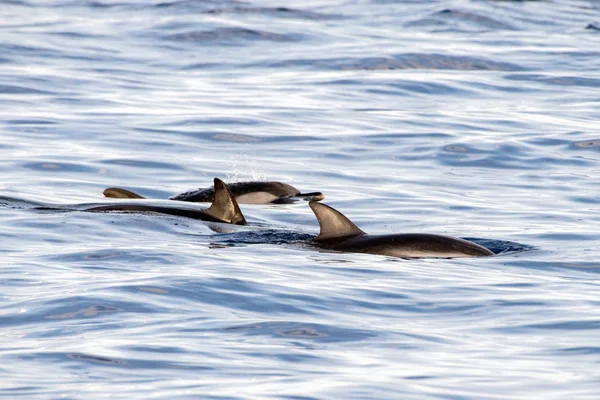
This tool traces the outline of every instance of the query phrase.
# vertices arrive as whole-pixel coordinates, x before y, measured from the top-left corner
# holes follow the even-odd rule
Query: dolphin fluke
[[[316,201],[310,201],[309,205],[313,211],[320,225],[320,233],[314,240],[319,241],[345,237],[351,237],[365,234],[365,232],[360,229],[343,214],[327,205]]]
[[[214,178],[214,188],[215,192],[214,199],[210,207],[204,212],[207,214],[215,218],[232,224],[245,225],[247,224],[238,204],[230,190],[224,182],[218,178]]]
[[[108,188],[104,190],[103,195],[108,198],[113,198],[134,199],[142,199],[146,198],[142,196],[128,190],[120,188]]]

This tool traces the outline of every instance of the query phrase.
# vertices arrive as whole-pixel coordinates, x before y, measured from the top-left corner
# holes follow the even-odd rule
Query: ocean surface
[[[237,1],[151,0],[0,0],[0,398],[72,399],[600,399],[600,2],[589,0],[516,1],[466,0]],[[160,215],[42,211],[31,206],[41,202],[61,205],[103,202],[102,189],[119,186],[159,200],[193,188],[210,186],[215,176],[227,181],[274,180],[325,194],[325,200],[369,233],[434,233],[471,238],[496,247],[497,256],[471,259],[401,259],[375,255],[322,251],[309,243],[320,227],[306,202],[277,205],[240,205],[250,225],[238,227]]]

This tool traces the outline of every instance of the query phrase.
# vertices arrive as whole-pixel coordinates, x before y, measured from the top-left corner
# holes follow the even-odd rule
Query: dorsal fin
[[[103,193],[105,197],[110,198],[118,198],[139,199],[144,199],[144,197],[128,190],[119,188],[106,188]]]
[[[207,214],[224,222],[240,225],[247,225],[246,221],[239,207],[237,202],[226,184],[218,178],[214,178],[214,188],[215,192],[214,199],[210,207],[204,212]]]
[[[358,236],[366,233],[361,230],[352,222],[348,218],[338,211],[327,205],[316,201],[310,201],[309,205],[313,211],[320,225],[320,233],[314,240],[324,240],[345,237]]]

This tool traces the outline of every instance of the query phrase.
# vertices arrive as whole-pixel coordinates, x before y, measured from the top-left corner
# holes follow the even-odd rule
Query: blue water
[[[0,395],[5,398],[334,399],[598,399],[600,388],[600,3],[589,0],[519,1],[450,0],[428,1],[132,1],[0,0],[0,197],[22,199],[2,202],[0,244]],[[289,183],[304,191],[323,191],[326,201],[369,233],[425,232],[524,244],[529,249],[488,258],[405,260],[373,255],[327,252],[312,247],[307,238],[319,232],[317,221],[306,203],[287,205],[241,205],[250,227],[215,226],[201,221],[151,215],[40,212],[25,206],[28,202],[83,203],[101,201],[104,187],[119,186],[159,199],[211,183],[215,175],[227,181],[267,179]]]

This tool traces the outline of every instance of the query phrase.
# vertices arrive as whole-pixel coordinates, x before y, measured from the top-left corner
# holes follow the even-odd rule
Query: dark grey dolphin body
[[[318,201],[324,198],[323,194],[319,192],[302,193],[297,189],[290,185],[284,183],[273,181],[251,181],[247,182],[239,182],[227,184],[230,190],[238,203],[243,204],[289,203],[301,199],[312,201]],[[192,202],[212,202],[214,195],[214,187],[209,187],[189,191],[170,197],[169,200],[174,200]],[[109,188],[104,191],[104,196],[112,198],[144,198],[141,196],[128,190],[117,188]]]
[[[339,251],[375,254],[405,258],[451,258],[489,256],[495,254],[488,249],[475,243],[458,238],[429,234],[403,234],[369,235],[361,230],[345,216],[338,211],[324,204],[316,202],[309,203],[320,225],[320,234],[312,240],[318,247]]]
[[[233,195],[228,187],[221,179],[214,178],[214,193],[211,206],[207,209],[200,210],[191,205],[188,207],[174,207],[155,205],[149,203],[145,203],[141,196],[136,197],[139,201],[122,202],[95,206],[84,208],[83,211],[96,212],[133,212],[140,213],[151,212],[197,219],[206,221],[219,222],[240,225],[247,225],[246,221]]]

